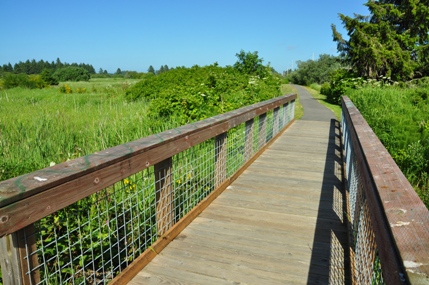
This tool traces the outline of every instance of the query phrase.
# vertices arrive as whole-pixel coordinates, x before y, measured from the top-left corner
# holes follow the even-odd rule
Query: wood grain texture
[[[338,142],[338,137],[335,130],[337,122],[325,122],[297,121],[251,165],[215,200],[132,280],[128,284],[326,284],[343,284],[349,282],[346,265],[348,263],[347,226],[343,214],[345,208],[341,177],[341,159],[336,151]]]

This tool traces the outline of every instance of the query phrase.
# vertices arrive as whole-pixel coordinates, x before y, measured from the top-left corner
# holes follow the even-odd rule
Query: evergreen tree
[[[407,1],[397,0],[382,0],[376,1],[370,0],[365,4],[369,9],[371,16],[354,15],[354,18],[339,14],[348,33],[349,39],[345,40],[332,24],[334,42],[338,42],[338,50],[360,76],[375,78],[382,76],[391,77],[396,80],[405,80],[415,77],[429,74],[429,35],[429,5],[428,1],[411,0]]]
[[[155,70],[153,66],[151,64],[148,69],[148,73],[152,73],[155,74]]]

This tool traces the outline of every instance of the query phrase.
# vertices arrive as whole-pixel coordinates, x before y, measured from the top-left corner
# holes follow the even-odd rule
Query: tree
[[[345,40],[332,24],[333,38],[337,43],[337,49],[352,67],[360,76],[374,78],[382,76],[391,77],[396,80],[406,80],[417,76],[428,75],[429,51],[429,9],[427,1],[412,0],[408,1],[394,0],[382,0],[376,1],[370,0],[365,4],[369,9],[371,16],[354,15],[354,18],[339,14],[348,33],[349,39]]]
[[[103,72],[105,71],[101,68],[100,68],[98,73],[101,74],[105,73]]]
[[[42,80],[47,84],[50,85],[57,85],[59,83],[57,79],[53,76],[53,73],[49,70],[45,68],[41,73],[40,75]]]
[[[318,60],[299,61],[297,62],[298,68],[296,71],[291,73],[290,79],[293,83],[303,85],[309,85],[312,83],[316,83],[321,84],[330,80],[330,76],[333,72],[341,67],[341,61],[339,57],[326,54],[320,55]]]
[[[263,59],[258,57],[258,52],[256,51],[252,52],[254,53],[249,52],[245,53],[242,49],[239,54],[238,52],[236,55],[238,59],[236,63],[234,64],[234,68],[241,72],[245,74],[254,75],[256,75],[262,78],[267,75],[267,71],[266,67],[261,63],[263,63]]]
[[[122,75],[122,72],[120,68],[119,67],[115,73],[117,75]]]
[[[155,70],[153,66],[151,64],[148,69],[148,73],[152,73],[155,74]]]

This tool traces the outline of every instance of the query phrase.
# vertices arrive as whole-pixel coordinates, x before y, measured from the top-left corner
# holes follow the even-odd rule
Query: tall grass
[[[69,84],[72,89],[85,88],[87,92],[67,94],[60,93],[58,88],[35,90],[18,88],[0,91],[0,181],[46,167],[53,163],[58,163],[149,135],[173,126],[175,122],[155,122],[149,126],[146,119],[147,105],[143,101],[130,103],[124,99],[123,94],[126,87],[132,83],[126,82],[120,82],[115,85],[99,79],[93,82]]]
[[[410,86],[406,88],[394,87],[367,87],[360,89],[350,91],[349,96],[360,111],[371,127],[392,156],[402,171],[407,177],[427,207],[429,207],[429,97],[429,90],[428,86]]]

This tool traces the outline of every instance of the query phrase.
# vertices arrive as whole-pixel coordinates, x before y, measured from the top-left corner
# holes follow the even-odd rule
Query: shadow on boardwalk
[[[349,251],[348,247],[347,224],[347,211],[346,196],[342,181],[343,173],[341,152],[342,154],[340,123],[334,119],[331,119],[329,131],[329,140],[326,158],[318,212],[314,238],[309,272],[307,284],[350,284]],[[329,275],[319,275],[321,261],[325,261],[329,263]]]

